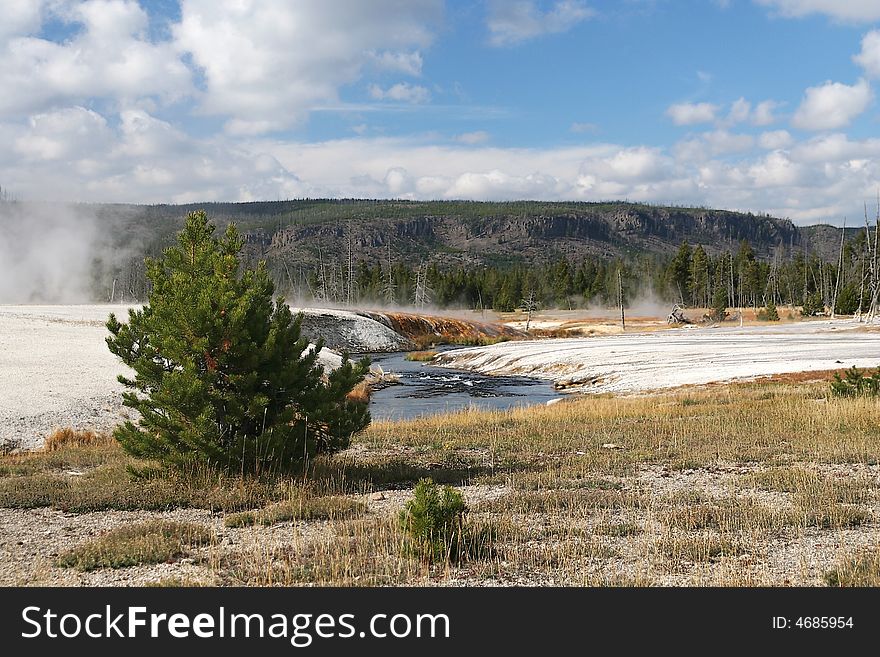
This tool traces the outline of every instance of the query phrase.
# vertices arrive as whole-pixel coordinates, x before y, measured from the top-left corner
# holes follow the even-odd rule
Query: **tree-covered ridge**
[[[828,305],[836,282],[840,229],[829,226],[798,227],[784,219],[732,211],[623,202],[503,202],[305,199],[301,200],[142,206],[115,204],[82,206],[95,214],[113,258],[99,254],[92,265],[94,300],[136,301],[145,299],[149,285],[143,265],[143,256],[158,257],[172,242],[187,212],[206,208],[220,229],[234,222],[244,239],[243,260],[249,267],[264,259],[275,286],[290,298],[336,303],[377,303],[506,308],[532,293],[542,305],[575,306],[584,303],[616,303],[619,268],[627,300],[647,293],[663,301],[705,306],[714,305],[723,288],[731,304],[763,305],[766,297],[781,303],[802,303],[805,294],[819,294]],[[847,256],[838,295],[846,306],[861,287],[859,264],[864,257],[864,229],[847,229]],[[690,245],[687,257],[678,252],[683,241]]]

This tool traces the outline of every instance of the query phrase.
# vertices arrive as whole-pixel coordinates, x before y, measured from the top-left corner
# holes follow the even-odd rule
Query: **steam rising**
[[[89,209],[61,204],[40,204],[5,202],[0,204],[0,303],[75,303],[93,300],[92,286],[93,264],[101,251],[97,221]]]

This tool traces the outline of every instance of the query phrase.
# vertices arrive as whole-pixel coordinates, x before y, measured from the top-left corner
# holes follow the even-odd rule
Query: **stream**
[[[386,372],[393,372],[399,376],[399,383],[374,391],[370,405],[371,416],[375,419],[406,419],[427,415],[441,414],[475,407],[482,410],[503,409],[541,404],[561,396],[548,381],[516,376],[488,376],[477,373],[433,366],[427,363],[407,361],[404,353],[371,354],[372,364],[380,366]]]

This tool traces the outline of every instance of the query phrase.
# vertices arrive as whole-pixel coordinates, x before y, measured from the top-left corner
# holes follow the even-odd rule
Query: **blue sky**
[[[175,202],[330,197],[592,200],[622,199],[731,208],[789,217],[799,223],[859,221],[863,203],[876,197],[880,176],[877,89],[880,78],[880,3],[875,0],[626,0],[619,2],[579,0],[409,0],[253,0],[0,0],[5,21],[0,30],[0,184],[19,198],[79,201]]]

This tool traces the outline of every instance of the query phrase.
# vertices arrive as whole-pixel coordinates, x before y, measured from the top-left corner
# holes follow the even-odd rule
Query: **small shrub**
[[[456,559],[460,551],[464,526],[464,518],[467,508],[460,493],[450,486],[440,487],[430,479],[421,479],[415,487],[413,500],[409,500],[399,516],[399,520],[409,540],[408,547],[415,553],[429,561]]]
[[[817,315],[825,315],[825,305],[821,293],[817,292],[807,296],[804,300],[801,311],[801,315],[805,317],[809,317]]]
[[[756,318],[760,321],[779,321],[778,311],[775,304],[770,300],[766,305],[764,309],[758,311]]]
[[[184,556],[189,548],[208,544],[213,538],[213,534],[209,528],[197,524],[158,520],[118,528],[67,552],[59,556],[56,563],[61,567],[71,567],[83,571],[89,571],[101,568],[120,568],[138,565],[168,562]]]
[[[836,372],[830,385],[831,392],[834,396],[845,397],[850,397],[865,396],[876,397],[880,391],[880,367],[872,375],[866,376],[863,371],[854,366],[845,371],[843,378]]]

